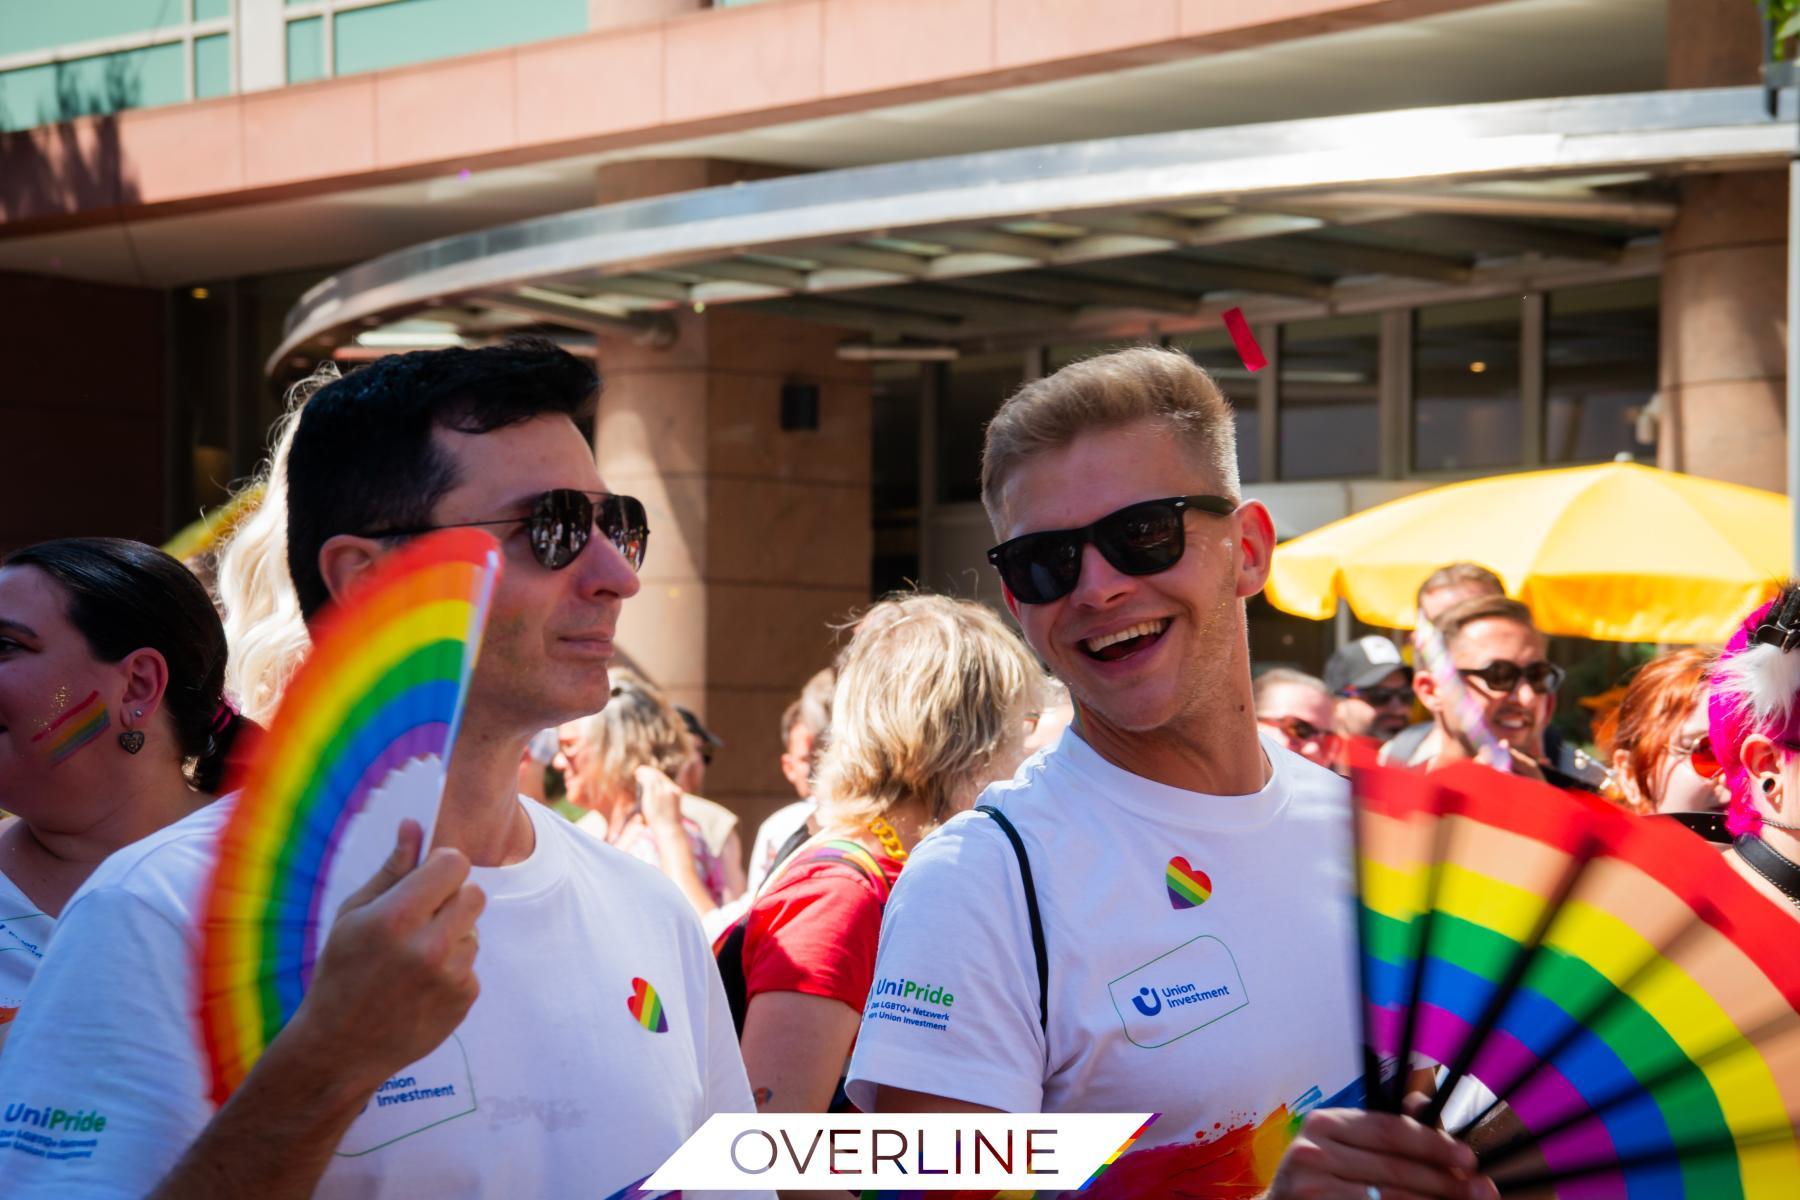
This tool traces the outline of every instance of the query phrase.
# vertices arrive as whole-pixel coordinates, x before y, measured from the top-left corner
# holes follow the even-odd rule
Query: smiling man
[[[607,702],[614,633],[622,603],[634,594],[648,531],[638,502],[605,492],[584,432],[598,386],[590,368],[546,342],[390,356],[323,389],[305,407],[288,462],[288,566],[308,620],[405,539],[437,527],[484,526],[498,538],[505,555],[429,855],[416,867],[418,827],[403,834],[388,866],[345,904],[320,954],[306,998],[229,1101],[215,1108],[195,1026],[194,914],[212,867],[212,846],[233,802],[225,799],[108,859],[68,905],[0,1068],[0,1101],[95,1117],[61,1153],[35,1153],[23,1137],[0,1148],[7,1197],[612,1196],[644,1179],[715,1111],[754,1111],[727,1006],[706,941],[687,902],[659,872],[591,838],[516,791],[517,763],[535,731],[596,711]]]
[[[876,976],[941,989],[945,1003],[919,999],[914,1021],[865,1018],[850,1070],[852,1100],[883,1111],[1156,1111],[1161,1119],[1089,1189],[1097,1196],[1345,1195],[1492,1196],[1466,1148],[1407,1119],[1333,1107],[1354,1100],[1359,1063],[1349,905],[1348,791],[1340,779],[1257,733],[1248,658],[1245,600],[1263,587],[1275,538],[1267,510],[1239,496],[1231,411],[1211,379],[1182,354],[1143,347],[1083,361],[1022,389],[1002,407],[986,433],[982,499],[1001,543],[990,554],[1030,645],[1068,687],[1078,712],[1070,735],[982,797],[1017,831],[1030,860],[1047,956],[1041,976],[1025,888],[1003,824],[981,813],[959,816],[917,849],[885,912]]]
[[[1535,774],[1549,769],[1542,762],[1541,744],[1565,670],[1546,659],[1546,640],[1534,625],[1528,606],[1504,596],[1481,596],[1459,602],[1442,611],[1435,620],[1451,660],[1467,688],[1481,705],[1487,730],[1515,751],[1519,767]],[[1439,736],[1429,767],[1435,769],[1476,756],[1476,744],[1465,730],[1455,705],[1444,694],[1436,679],[1427,672],[1414,681],[1420,700],[1431,713]]]

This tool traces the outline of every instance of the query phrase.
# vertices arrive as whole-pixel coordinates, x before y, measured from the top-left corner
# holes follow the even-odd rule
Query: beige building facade
[[[1216,373],[1238,412],[1241,472],[1287,535],[1442,479],[1626,456],[1778,490],[1785,486],[1786,161],[1797,140],[1794,92],[1763,89],[1764,35],[1752,0],[1125,0],[775,0],[708,7],[691,0],[521,0],[509,23],[464,0],[192,0],[169,28],[0,31],[0,336],[7,344],[0,547],[77,531],[163,539],[254,468],[284,387],[318,362],[539,331],[595,359],[606,381],[595,451],[608,485],[644,498],[653,517],[652,554],[620,635],[628,655],[727,739],[709,787],[751,819],[791,795],[776,768],[778,715],[860,605],[904,581],[994,599],[981,554],[992,537],[973,494],[981,425],[1012,387],[1086,353],[1139,340],[1177,346]],[[1256,655],[1316,667],[1340,631],[1258,609],[1252,613]],[[1247,373],[1219,321],[1233,307],[1249,317],[1271,366]]]

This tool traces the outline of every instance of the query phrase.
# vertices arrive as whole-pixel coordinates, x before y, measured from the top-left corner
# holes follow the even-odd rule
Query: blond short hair
[[[1522,602],[1505,596],[1484,595],[1467,598],[1452,605],[1439,614],[1434,623],[1443,637],[1447,647],[1452,647],[1460,641],[1468,627],[1480,621],[1495,619],[1510,621],[1526,627],[1539,637],[1543,636],[1536,626],[1530,608]]]
[[[598,783],[617,791],[635,788],[634,773],[638,766],[648,765],[673,778],[695,753],[693,740],[678,712],[660,691],[647,680],[626,669],[613,668],[609,700],[603,709],[574,723],[576,740],[596,754]]]
[[[909,801],[920,800],[934,823],[954,814],[986,781],[996,755],[1023,739],[1025,712],[1035,701],[1043,672],[1021,641],[992,609],[971,601],[922,594],[880,602],[881,620],[863,624],[840,658],[829,738],[818,770],[816,790],[831,820],[866,820]]]
[[[1214,380],[1185,353],[1151,346],[1139,346],[1080,360],[1038,381],[1028,383],[1007,400],[987,427],[982,464],[982,501],[991,522],[999,529],[1001,493],[1006,481],[1028,458],[1065,447],[1085,433],[1116,428],[1144,420],[1162,421],[1185,443],[1198,464],[1215,475],[1222,493],[1235,500],[1240,496],[1232,409]]]

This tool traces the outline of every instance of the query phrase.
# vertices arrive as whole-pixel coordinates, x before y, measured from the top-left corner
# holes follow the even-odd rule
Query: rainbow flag
[[[380,860],[392,847],[393,827],[383,831],[385,846],[351,845],[346,835],[376,796],[413,789],[413,806],[427,818],[436,811],[500,561],[498,542],[481,530],[456,528],[416,539],[380,562],[352,595],[314,621],[312,653],[292,682],[247,774],[246,783],[217,843],[214,871],[203,902],[196,958],[200,1023],[216,1101],[222,1105],[299,1005],[332,913],[323,903],[329,888],[342,893],[346,881],[333,870],[347,861]]]

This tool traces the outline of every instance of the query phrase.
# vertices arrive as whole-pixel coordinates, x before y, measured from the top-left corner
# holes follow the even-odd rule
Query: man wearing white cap
[[[1404,663],[1397,647],[1390,640],[1374,635],[1358,638],[1335,651],[1327,663],[1324,679],[1336,702],[1334,721],[1337,733],[1348,736],[1369,737],[1385,742],[1410,724],[1413,700],[1412,669]]]

